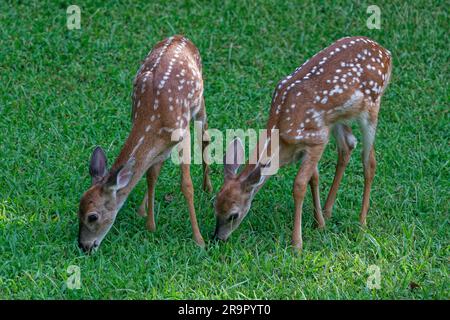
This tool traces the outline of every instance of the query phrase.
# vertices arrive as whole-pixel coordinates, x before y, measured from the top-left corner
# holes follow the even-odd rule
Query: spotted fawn
[[[325,223],[320,204],[318,163],[331,134],[336,138],[338,151],[338,160],[334,179],[324,209],[326,219],[330,217],[338,188],[356,141],[348,124],[352,120],[357,120],[361,128],[363,141],[362,156],[364,171],[364,189],[360,219],[360,224],[365,225],[369,204],[370,192],[376,165],[374,149],[374,141],[381,98],[389,82],[391,71],[391,53],[367,37],[347,37],[337,41],[314,56],[277,84],[273,95],[270,113],[266,131],[277,129],[279,133],[278,153],[280,167],[301,160],[301,165],[295,178],[293,192],[295,210],[292,243],[295,248],[302,250],[302,207],[308,183],[312,191],[315,219],[319,227],[323,227]],[[238,173],[239,163],[231,161],[224,165],[225,175],[224,183],[216,198],[215,206],[216,222],[215,238],[226,240],[239,225],[249,211],[253,197],[270,175],[261,174],[262,162],[254,164],[249,163]],[[234,141],[227,150],[227,159],[242,158],[243,149],[240,141]]]
[[[176,35],[156,44],[146,58],[135,77],[132,100],[132,128],[117,158],[111,168],[107,170],[107,159],[102,149],[98,147],[94,150],[91,158],[89,171],[92,178],[92,185],[81,197],[79,209],[79,233],[78,238],[79,246],[86,252],[98,247],[113,224],[118,213],[127,198],[142,176],[146,173],[148,191],[138,211],[141,215],[147,215],[146,226],[151,231],[155,231],[154,206],[155,185],[163,163],[170,155],[172,149],[185,139],[190,139],[189,126],[191,119],[199,121],[204,132],[207,128],[206,115],[203,94],[202,66],[199,51],[191,41],[182,36]],[[193,196],[193,187],[190,175],[190,164],[181,163],[181,189],[188,203],[189,213],[195,241],[200,245],[204,244],[196,219]],[[211,187],[208,165],[203,160],[203,188],[210,191]],[[179,131],[179,139],[174,141],[172,134]],[[203,149],[207,147],[207,142],[202,142]]]

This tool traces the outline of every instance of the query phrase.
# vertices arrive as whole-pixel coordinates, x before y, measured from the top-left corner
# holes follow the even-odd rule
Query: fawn
[[[366,225],[366,218],[369,206],[370,192],[376,166],[375,155],[373,147],[381,98],[389,82],[391,71],[391,53],[367,37],[347,37],[339,40],[318,53],[277,84],[273,95],[270,114],[266,130],[279,130],[279,141],[278,154],[280,167],[301,160],[301,166],[295,178],[293,192],[295,210],[292,243],[297,250],[302,250],[302,207],[308,183],[312,191],[315,219],[319,227],[323,228],[325,223],[320,204],[318,163],[331,134],[336,138],[338,152],[338,160],[334,179],[324,209],[326,218],[330,217],[338,188],[356,141],[350,128],[346,123],[351,120],[357,120],[361,128],[363,144],[362,159],[364,170],[364,189],[360,219],[361,225]],[[269,176],[261,173],[262,163],[253,164],[247,163],[240,173],[237,173],[239,166],[237,159],[242,158],[243,148],[239,140],[235,140],[228,148],[225,158],[236,160],[226,162],[224,166],[224,183],[216,198],[215,206],[216,224],[215,237],[224,241],[239,225],[248,212],[254,195],[262,186]],[[266,144],[271,145],[269,138]]]
[[[155,185],[163,163],[169,156],[172,149],[184,139],[190,139],[189,126],[191,118],[201,122],[202,130],[207,130],[207,123],[203,93],[202,65],[199,51],[191,41],[182,36],[175,35],[155,45],[150,52],[138,71],[133,84],[132,115],[132,128],[116,160],[108,172],[107,167],[107,159],[101,147],[95,148],[91,157],[89,171],[92,178],[92,185],[81,197],[79,209],[79,233],[78,238],[79,246],[86,252],[98,247],[115,220],[117,214],[127,198],[142,176],[146,173],[148,191],[138,211],[139,215],[144,215],[147,206],[146,228],[155,232],[154,207]],[[181,163],[181,189],[187,201],[195,242],[200,245],[205,245],[197,223],[194,206],[193,191],[189,164]],[[212,191],[209,176],[209,168],[203,158],[203,189]],[[172,133],[178,129],[180,139],[172,141]],[[202,149],[207,148],[208,142],[202,142]]]

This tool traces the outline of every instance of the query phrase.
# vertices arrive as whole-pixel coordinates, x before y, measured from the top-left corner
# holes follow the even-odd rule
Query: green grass
[[[0,299],[80,298],[173,299],[189,298],[370,299],[449,299],[449,164],[448,1],[381,2],[381,30],[368,30],[366,8],[372,1],[260,1],[256,3],[218,0],[205,2],[147,1],[119,4],[114,1],[76,1],[82,11],[82,30],[66,30],[66,1],[25,1],[0,3]],[[198,47],[203,57],[206,103],[210,128],[263,128],[267,118],[272,92],[277,82],[315,53],[339,38],[348,35],[366,35],[392,51],[394,64],[392,80],[382,104],[376,142],[378,166],[371,199],[367,232],[359,227],[358,220],[363,184],[359,144],[346,171],[332,218],[323,232],[313,228],[312,203],[309,193],[304,208],[304,251],[299,257],[289,247],[293,220],[292,184],[297,167],[284,167],[259,193],[247,218],[227,243],[208,243],[206,250],[199,249],[192,240],[186,204],[179,190],[179,168],[169,162],[164,166],[157,188],[157,233],[151,234],[145,230],[145,221],[135,214],[146,189],[142,181],[132,193],[98,252],[90,256],[83,255],[76,246],[78,200],[89,185],[88,161],[94,145],[103,145],[112,163],[130,129],[130,100],[133,77],[141,61],[156,42],[175,33],[186,34]],[[209,237],[214,228],[213,203],[214,195],[201,192],[201,167],[192,166],[197,214],[204,238]],[[335,146],[331,141],[320,164],[322,203],[332,181],[336,159]],[[81,290],[69,290],[65,283],[69,264],[81,267]],[[381,271],[380,290],[366,288],[369,265],[378,265]],[[222,166],[212,165],[212,178],[215,192],[222,184]],[[421,286],[410,290],[411,281]],[[167,194],[173,195],[173,201],[167,201]]]

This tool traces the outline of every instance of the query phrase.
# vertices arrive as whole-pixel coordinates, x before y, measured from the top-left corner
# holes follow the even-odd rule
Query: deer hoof
[[[146,223],[146,229],[151,232],[155,232],[156,230],[156,226],[154,222],[149,222],[151,223]]]
[[[137,215],[143,217],[147,216],[146,215],[146,208],[141,206],[137,211]]]
[[[326,220],[327,218],[327,220],[331,218],[332,214],[331,209],[324,209],[323,211],[323,215]]]
[[[194,239],[196,243],[199,247],[204,248],[205,246],[205,242],[201,236],[199,237],[194,237]]]
[[[319,230],[321,230],[325,229],[325,222],[323,221],[321,222],[320,222],[316,224],[316,228]]]
[[[367,228],[367,223],[366,219],[360,219],[360,223],[362,228]]]
[[[297,241],[299,242],[293,242],[292,245],[295,253],[301,253],[303,249],[303,246],[302,241]]]

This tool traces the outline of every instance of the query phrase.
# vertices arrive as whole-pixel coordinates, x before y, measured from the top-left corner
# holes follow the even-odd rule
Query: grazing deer
[[[182,36],[176,35],[157,44],[148,55],[139,70],[134,81],[132,108],[132,126],[131,131],[118,157],[108,172],[107,167],[107,159],[102,149],[98,147],[94,150],[91,158],[89,171],[92,178],[92,185],[82,196],[79,208],[79,246],[86,252],[98,247],[114,222],[118,212],[127,198],[142,176],[146,173],[148,191],[138,212],[145,216],[145,208],[148,207],[146,225],[150,231],[155,231],[154,208],[155,185],[163,163],[169,156],[173,148],[184,139],[190,139],[189,128],[191,118],[201,122],[203,132],[207,129],[206,115],[203,94],[202,66],[199,52],[193,43]],[[181,163],[181,189],[187,201],[195,242],[200,245],[204,244],[197,222],[194,206],[193,191],[189,164]],[[203,160],[203,188],[211,192],[208,166]],[[176,130],[181,138],[172,142],[172,134]],[[202,142],[203,149],[207,147],[207,142]]]
[[[390,52],[366,37],[348,37],[339,40],[317,54],[298,68],[279,83],[273,95],[270,115],[266,130],[279,130],[279,141],[278,154],[280,167],[301,159],[302,163],[294,181],[293,192],[295,210],[292,243],[295,248],[302,250],[302,207],[308,183],[311,188],[316,222],[320,228],[325,224],[320,205],[318,164],[331,133],[336,139],[338,151],[338,160],[335,177],[325,205],[325,217],[330,218],[336,194],[351,153],[356,144],[356,140],[349,126],[345,124],[350,120],[357,120],[361,128],[363,140],[362,160],[364,169],[364,190],[360,220],[361,225],[365,225],[369,204],[370,191],[376,164],[373,146],[381,98],[389,82],[391,71],[391,57]],[[217,196],[215,204],[216,222],[215,238],[226,240],[248,213],[254,195],[262,186],[269,176],[261,173],[262,162],[247,164],[241,172],[237,173],[239,165],[236,159],[242,158],[243,148],[239,140],[235,140],[228,148],[225,158],[236,160],[227,162],[224,167],[224,184]],[[269,138],[266,144],[271,145]]]

